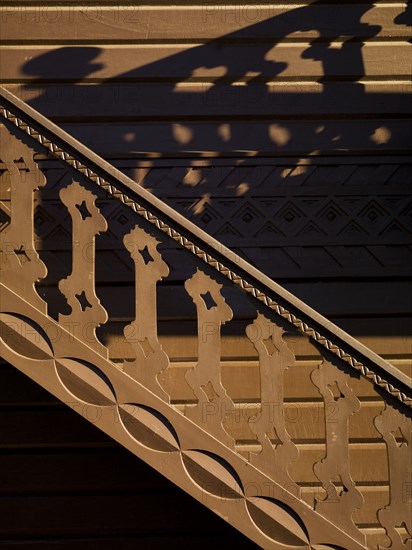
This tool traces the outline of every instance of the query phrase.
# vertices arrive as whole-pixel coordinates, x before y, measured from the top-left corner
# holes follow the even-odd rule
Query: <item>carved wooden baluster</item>
[[[299,452],[286,429],[284,411],[284,373],[286,369],[294,364],[295,359],[294,355],[282,338],[283,330],[260,313],[253,323],[246,328],[246,333],[259,355],[261,398],[261,409],[257,416],[249,420],[249,425],[252,431],[256,436],[262,448],[260,454],[251,454],[251,462],[264,471],[271,474],[272,478],[284,486],[296,496],[300,497],[300,487],[293,481],[288,472],[288,466],[299,458]],[[270,435],[279,441],[274,446],[271,441]]]
[[[385,528],[387,536],[391,539],[390,550],[412,550],[412,424],[411,420],[386,403],[386,408],[375,418],[374,423],[377,429],[382,435],[386,444],[388,460],[390,488],[390,503],[378,511],[378,518],[381,524]],[[403,441],[397,441],[396,434],[402,435]],[[407,532],[406,538],[402,535],[401,529]]]
[[[95,236],[107,230],[107,222],[95,204],[96,197],[77,182],[73,182],[68,186],[60,191],[60,198],[67,207],[72,218],[72,272],[68,277],[59,282],[59,289],[65,296],[72,311],[69,315],[59,314],[59,322],[74,335],[103,356],[108,357],[108,349],[97,339],[95,331],[97,327],[107,322],[108,317],[106,311],[101,304],[95,293]]]
[[[9,225],[0,235],[0,252],[1,280],[8,287],[44,313],[47,313],[47,303],[37,294],[34,284],[47,275],[47,269],[35,249],[34,238],[34,191],[46,184],[46,178],[37,165],[33,160],[33,151],[13,136],[4,126],[0,126],[1,154],[1,159],[4,163],[9,174],[11,186],[11,220]],[[15,161],[23,158],[26,169],[20,171]]]
[[[232,310],[226,303],[220,292],[222,286],[198,269],[193,276],[185,282],[185,287],[197,308],[198,328],[198,362],[196,366],[186,372],[186,379],[198,400],[196,407],[187,407],[185,415],[202,426],[227,445],[234,448],[234,441],[226,431],[223,425],[226,415],[234,412],[234,403],[228,395],[221,381],[221,325],[232,319]]]
[[[323,515],[338,525],[354,538],[360,541],[364,541],[364,536],[355,525],[352,519],[352,513],[363,505],[363,496],[356,488],[350,474],[349,449],[349,417],[360,409],[360,403],[347,383],[348,376],[328,361],[323,361],[321,365],[311,373],[311,379],[323,397],[326,440],[326,456],[314,465],[314,471],[326,492],[326,497],[322,500],[316,499],[316,510]],[[342,492],[339,491],[339,484],[343,485]]]
[[[169,268],[157,250],[158,241],[136,225],[133,230],[124,237],[124,244],[130,253],[135,265],[135,320],[124,328],[124,335],[131,345],[136,355],[136,359],[132,362],[124,362],[124,371],[137,380],[166,401],[169,402],[169,396],[163,389],[158,381],[157,376],[169,366],[169,359],[158,340],[157,328],[156,288],[158,282],[169,274]]]

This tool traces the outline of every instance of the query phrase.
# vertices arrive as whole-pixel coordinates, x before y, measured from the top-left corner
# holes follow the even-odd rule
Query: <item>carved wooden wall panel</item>
[[[374,277],[409,276],[412,262],[410,243],[412,232],[410,194],[410,165],[404,162],[372,166],[367,163],[348,164],[336,159],[330,165],[312,162],[313,166],[285,163],[280,166],[270,161],[233,160],[229,165],[213,159],[188,163],[181,161],[116,161],[123,171],[199,226],[272,277],[292,279],[307,277]],[[58,194],[69,178],[67,171],[54,163],[42,161],[41,167],[48,180],[47,190],[42,193],[42,204],[37,206],[35,216],[35,232],[52,254],[58,253],[59,249],[52,251],[52,235],[62,251],[71,247],[68,226],[70,220],[61,218]],[[99,241],[107,250],[107,261],[116,262],[116,255],[127,256],[118,239],[126,225],[133,225],[131,213],[101,198],[100,205],[109,223],[108,233]],[[123,260],[118,267],[118,277],[122,277]],[[178,174],[171,163],[181,163]],[[183,276],[177,271],[176,278]]]
[[[141,184],[166,201],[206,231],[240,253],[271,276],[282,277],[321,276],[380,276],[410,274],[410,261],[400,261],[401,255],[408,259],[411,253],[409,245],[412,232],[409,186],[411,182],[410,165],[390,163],[378,165],[335,159],[331,162],[314,160],[293,164],[283,159],[275,163],[269,160],[236,160],[229,164],[211,159],[193,162],[191,167],[181,166],[175,177],[176,168],[170,167],[164,162],[157,167],[141,160],[142,169],[130,169]]]

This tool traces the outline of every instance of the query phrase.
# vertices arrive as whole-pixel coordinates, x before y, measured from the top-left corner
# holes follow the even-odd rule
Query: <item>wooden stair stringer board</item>
[[[357,550],[365,547],[313,510],[304,502],[265,475],[241,456],[219,441],[122,371],[114,364],[91,349],[54,320],[29,304],[2,284],[0,288],[1,318],[1,356],[7,361],[82,416],[217,514],[266,550],[292,548],[315,548],[319,545],[332,545]]]

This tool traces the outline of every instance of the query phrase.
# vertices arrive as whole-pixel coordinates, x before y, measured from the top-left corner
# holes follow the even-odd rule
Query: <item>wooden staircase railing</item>
[[[1,355],[8,361],[199,500],[264,548],[368,548],[367,527],[371,522],[361,516],[371,488],[381,482],[368,472],[354,473],[353,442],[373,436],[387,470],[388,490],[373,512],[384,533],[385,548],[412,548],[412,425],[410,419],[412,392],[409,378],[237,256],[8,92],[1,90],[1,159],[4,180],[10,183],[9,197],[0,206],[8,221],[1,232]],[[110,320],[96,285],[97,241],[111,226],[99,204],[103,200],[118,201],[128,213],[120,241],[134,269],[134,317],[123,323],[120,338],[129,356],[114,354],[104,331]],[[71,272],[57,284],[69,307],[52,316],[46,287],[40,284],[48,275],[41,244],[34,233],[34,213],[50,183],[34,154],[46,152],[66,164],[70,178],[56,196],[62,221],[71,229]],[[157,293],[175,267],[167,251],[172,245],[182,251],[179,257],[187,266],[183,290],[197,323],[197,352],[195,360],[175,368],[158,332]],[[245,399],[229,390],[227,362],[223,360],[224,333],[237,320],[240,358],[245,347],[255,356],[259,393]],[[303,378],[309,404],[294,421],[288,415],[288,404],[293,403],[293,384]],[[305,440],[316,441],[316,452],[309,454]],[[310,461],[311,474],[297,474]],[[356,432],[357,423],[367,426],[364,434]],[[302,341],[309,352],[298,352]],[[298,354],[311,360],[295,361]]]

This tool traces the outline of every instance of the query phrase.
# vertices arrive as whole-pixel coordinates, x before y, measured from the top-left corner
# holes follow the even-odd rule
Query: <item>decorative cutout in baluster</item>
[[[356,488],[355,484],[350,474],[349,447],[349,417],[360,409],[360,402],[348,385],[348,375],[341,371],[331,363],[324,360],[320,366],[312,372],[311,377],[312,381],[322,395],[324,403],[324,415],[326,438],[326,456],[314,465],[314,473],[321,482],[326,494],[324,500],[316,499],[315,510],[337,524],[341,528],[355,539],[363,543],[365,537],[355,525],[352,519],[352,513],[363,505],[363,496]]]
[[[391,542],[390,548],[396,550],[412,550],[412,424],[410,419],[386,403],[386,408],[373,420],[376,427],[383,437],[387,447],[390,487],[390,503],[378,511],[378,518]],[[396,439],[399,433],[400,438]]]
[[[69,186],[60,191],[60,198],[68,209],[72,219],[72,272],[68,277],[59,282],[59,288],[66,298],[72,312],[68,315],[59,314],[59,321],[74,335],[103,356],[108,358],[108,351],[96,337],[96,328],[107,322],[108,317],[106,311],[101,304],[95,293],[95,236],[107,230],[107,222],[95,204],[96,196],[76,182],[72,182]]]
[[[5,165],[10,178],[11,190],[11,202],[10,223],[0,235],[0,264],[2,275],[2,282],[12,290],[45,314],[47,311],[47,304],[38,294],[35,288],[35,283],[47,275],[47,269],[35,249],[34,238],[34,191],[46,185],[46,178],[33,159],[33,151],[9,132],[4,126],[0,126],[1,154],[1,160]],[[19,170],[16,161],[23,158],[25,169]]]
[[[135,265],[135,320],[124,328],[124,335],[131,345],[136,355],[136,360],[124,362],[124,371],[167,402],[169,402],[169,395],[163,390],[156,376],[169,367],[169,359],[158,340],[157,331],[157,320],[156,291],[157,283],[169,274],[169,268],[157,249],[158,241],[136,225],[133,230],[124,237],[124,244],[130,253]]]
[[[281,484],[299,498],[300,494],[300,487],[293,481],[288,472],[288,466],[299,458],[299,452],[286,429],[284,411],[284,371],[293,365],[295,360],[294,355],[282,338],[284,330],[259,313],[253,324],[247,326],[246,333],[259,355],[261,398],[261,409],[256,418],[251,418],[248,423],[252,431],[256,436],[262,448],[260,454],[251,454],[251,462],[263,471],[270,474],[274,480]],[[271,443],[271,438],[277,440],[275,444]]]
[[[185,415],[202,426],[229,447],[234,448],[234,440],[226,431],[223,424],[226,415],[234,412],[234,403],[228,395],[221,381],[221,326],[232,319],[233,313],[220,292],[222,286],[198,269],[193,276],[185,282],[185,287],[197,308],[198,328],[198,362],[196,366],[186,372],[186,379],[198,400],[197,406],[186,408]]]

